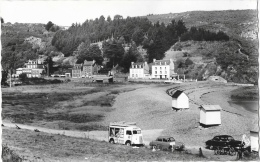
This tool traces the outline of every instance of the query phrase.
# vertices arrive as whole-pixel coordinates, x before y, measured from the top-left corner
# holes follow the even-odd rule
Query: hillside
[[[216,31],[221,30],[227,33],[231,36],[241,36],[247,38],[253,39],[257,39],[257,26],[258,22],[257,15],[257,11],[255,10],[229,10],[225,11],[192,11],[180,13],[172,13],[166,14],[152,15],[144,16],[147,18],[153,23],[156,23],[157,21],[162,22],[165,24],[169,24],[173,18],[174,19],[177,20],[182,19],[185,23],[188,28],[193,27],[191,26],[201,27],[208,30],[212,31]]]
[[[230,81],[248,83],[248,82],[257,84],[258,64],[258,40],[257,36],[258,28],[257,11],[253,10],[229,10],[227,11],[195,11],[179,13],[174,13],[155,15],[149,15],[144,17],[148,18],[154,25],[158,21],[165,24],[169,24],[173,19],[177,20],[182,19],[185,23],[186,27],[190,28],[194,26],[198,28],[201,28],[212,31],[223,31],[230,37],[230,41],[190,41],[178,42],[166,52],[165,59],[170,58],[174,58],[176,61],[176,72],[187,75],[185,77],[196,78],[200,80],[206,79],[211,75],[219,75]],[[185,65],[185,61],[188,57],[195,64]]]
[[[2,64],[4,69],[8,69],[8,65],[15,69],[21,66],[29,59],[35,59],[40,55],[44,55],[53,57],[58,56],[66,56],[60,60],[60,57],[54,58],[61,63],[68,62],[72,64],[79,60],[78,56],[81,55],[81,60],[97,58],[102,62],[102,60],[115,60],[111,57],[117,58],[114,63],[124,67],[124,72],[128,71],[131,62],[142,61],[150,62],[154,59],[173,58],[176,60],[176,72],[183,74],[188,74],[195,79],[201,80],[206,79],[210,75],[223,75],[228,81],[257,83],[256,77],[258,73],[258,66],[257,11],[253,10],[231,10],[227,11],[194,11],[179,13],[174,13],[127,18],[125,19],[119,15],[115,16],[113,20],[109,17],[106,19],[102,16],[94,20],[87,20],[82,24],[74,24],[70,27],[56,32],[50,32],[46,30],[44,24],[27,24],[17,23],[13,24],[7,23],[2,23]],[[208,71],[205,67],[213,69],[217,68],[221,70],[208,73],[205,77],[201,77]],[[13,54],[17,56],[11,66],[8,61]],[[104,45],[102,40],[108,40]],[[113,44],[118,44],[114,49]],[[93,44],[97,45],[90,49]],[[207,63],[214,64],[213,67]],[[194,71],[191,75],[189,71]],[[109,66],[113,66],[110,62]],[[234,56],[237,59],[233,60]],[[116,55],[111,53],[117,53]]]

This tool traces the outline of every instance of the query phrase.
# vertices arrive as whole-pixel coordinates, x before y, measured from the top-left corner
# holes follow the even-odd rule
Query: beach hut
[[[172,98],[172,108],[176,110],[181,110],[190,108],[189,107],[189,100],[188,96],[182,91],[178,90],[177,91],[173,93]]]
[[[200,108],[200,124],[203,126],[208,126],[221,125],[221,112],[222,108],[218,105],[202,105],[198,108]]]
[[[257,125],[254,126],[256,127],[253,127],[250,131],[250,135],[251,147],[251,151],[257,151],[258,153],[259,147],[259,129]]]

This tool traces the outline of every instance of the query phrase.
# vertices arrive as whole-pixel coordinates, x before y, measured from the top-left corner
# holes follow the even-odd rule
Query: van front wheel
[[[114,144],[115,144],[114,140],[112,138],[111,140],[110,138],[109,143]]]
[[[131,144],[129,141],[127,142],[126,143],[127,146],[131,146]]]

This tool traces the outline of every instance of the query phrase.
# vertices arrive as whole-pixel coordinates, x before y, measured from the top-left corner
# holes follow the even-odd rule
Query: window
[[[110,128],[110,136],[115,136],[115,129],[114,128]]]
[[[165,74],[167,74],[167,71],[165,71]]]
[[[132,74],[132,77],[134,77],[134,74]]]
[[[160,71],[162,68],[163,67],[160,67]]]
[[[133,134],[141,134],[141,130],[133,130]]]
[[[157,141],[162,141],[162,138],[157,138]]]
[[[155,70],[157,70],[157,67],[155,67]]]
[[[157,71],[155,71],[155,74],[157,74]]]
[[[166,66],[165,69],[166,71]]]
[[[162,71],[160,71],[160,74],[162,74]]]
[[[132,132],[129,130],[127,130],[126,133],[126,135],[132,135]]]
[[[167,142],[168,141],[164,138],[163,137],[163,142]]]
[[[168,141],[173,142],[175,141],[175,139],[171,137],[171,138],[168,139]]]
[[[119,131],[120,129],[119,128],[115,128],[115,136],[118,137],[119,137]]]

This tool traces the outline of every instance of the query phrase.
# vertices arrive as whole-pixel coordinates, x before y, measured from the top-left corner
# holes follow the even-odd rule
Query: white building
[[[188,96],[182,91],[178,90],[172,95],[172,108],[177,110],[182,109],[188,109],[189,107],[189,100]]]
[[[28,75],[26,76],[30,78],[33,77],[41,77],[43,72],[44,72],[44,67],[43,62],[39,59],[37,60],[28,60],[27,64],[26,62],[25,64],[26,68],[20,68],[16,69],[16,75],[15,75],[17,78],[20,74],[24,73]]]
[[[259,129],[257,125],[252,129],[251,128],[250,135],[251,149],[251,151],[257,151],[258,153],[259,149]]]
[[[141,63],[136,63],[132,62],[131,65],[130,69],[129,78],[149,78],[150,74],[149,76],[149,64],[148,66],[147,62]]]
[[[221,112],[222,108],[218,105],[202,105],[198,108],[200,108],[200,124],[206,126],[221,125]]]
[[[174,64],[172,59],[168,60],[159,60],[153,59],[152,68],[152,78],[155,79],[170,79],[174,74],[175,76],[174,69]]]

